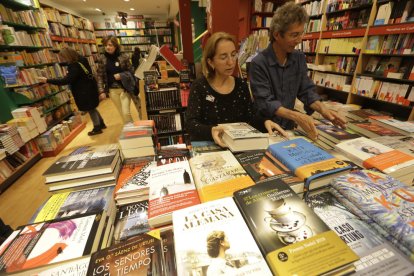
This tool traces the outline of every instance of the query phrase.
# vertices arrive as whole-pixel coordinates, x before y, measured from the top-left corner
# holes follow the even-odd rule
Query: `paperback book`
[[[163,250],[164,262],[164,275],[173,276],[177,276],[177,269],[175,252],[174,241],[174,233],[172,227],[168,227],[165,229],[160,229],[160,233],[162,241]]]
[[[362,275],[384,275],[386,271],[386,275],[408,275],[414,273],[414,266],[409,260],[390,244],[368,224],[363,220],[354,214],[343,205],[329,192],[324,192],[307,197],[307,203],[320,218],[358,255],[361,259],[355,263],[356,271]]]
[[[318,275],[335,271],[345,271],[350,272],[354,270],[352,263],[358,260],[358,257],[335,232],[330,229],[301,199],[288,185],[277,179],[271,182],[258,184],[248,188],[235,192],[234,198],[249,228],[274,274],[279,275]]]
[[[161,240],[159,231],[151,231],[151,232],[137,236],[120,243],[94,253],[91,257],[87,275],[141,275],[163,275],[163,256]]]
[[[116,244],[136,235],[147,232],[151,229],[150,228],[148,222],[148,200],[137,202],[121,206],[118,208],[115,219],[113,239],[113,244]]]
[[[266,263],[239,210],[231,197],[227,197],[187,208],[173,213],[173,222],[176,258],[178,275],[272,275]]]
[[[5,241],[0,249],[0,273],[16,272],[22,270],[35,268],[44,265],[60,262],[90,254],[98,249],[99,240],[100,240],[105,221],[104,216],[100,213],[66,218],[22,226],[17,230]]]
[[[309,190],[312,183],[317,181],[322,182],[317,186],[322,186],[327,185],[332,178],[338,175],[340,175],[351,169],[351,166],[346,162],[337,158],[320,148],[301,138],[298,138],[270,145],[268,151],[278,160],[293,172],[294,172],[296,176],[303,180],[305,184],[304,190]]]
[[[233,195],[233,192],[239,189],[250,186],[254,184],[253,180],[249,176],[230,151],[220,151],[218,152],[203,153],[190,159],[190,165],[195,181],[195,182],[201,201],[204,202]]]
[[[412,252],[414,252],[414,215],[411,211],[414,206],[412,198],[414,197],[414,187],[406,185],[402,183],[390,176],[374,171],[363,170],[361,171],[355,171],[339,177],[332,181],[332,186],[346,198],[354,204],[377,223],[404,245]]]
[[[171,224],[172,220],[172,212],[181,209],[201,203],[196,189],[190,167],[187,161],[181,161],[160,166],[153,168],[151,171],[149,182],[150,187],[148,219],[151,227],[159,227],[167,224]]]

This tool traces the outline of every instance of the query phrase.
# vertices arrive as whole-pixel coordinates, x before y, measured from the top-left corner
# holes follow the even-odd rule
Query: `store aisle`
[[[86,135],[93,127],[88,115],[86,115],[87,121],[87,127],[70,143],[66,147],[59,155],[55,157],[43,158],[39,161],[14,183],[0,196],[0,216],[4,222],[10,225],[14,228],[27,223],[36,210],[50,195],[44,182],[43,172],[59,157],[68,154],[78,147],[86,145],[99,145],[111,143],[116,143],[122,127],[122,122],[112,102],[108,98],[99,104],[99,110],[107,126],[103,134],[92,136]],[[137,113],[135,107],[131,105],[131,110],[133,119],[137,119]]]

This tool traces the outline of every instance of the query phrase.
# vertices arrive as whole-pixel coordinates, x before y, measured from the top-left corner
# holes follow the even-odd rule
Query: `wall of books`
[[[323,0],[305,1],[301,0],[297,2],[304,6],[310,15],[310,20],[306,27],[306,32],[303,37],[303,42],[298,47],[307,55],[309,74],[317,85],[319,92],[328,98],[344,103],[352,103],[360,105],[365,108],[373,108],[377,110],[390,112],[395,116],[404,120],[414,120],[414,93],[412,89],[413,85],[414,61],[412,55],[414,24],[413,9],[414,1],[384,1],[370,0],[349,2],[332,0]]]

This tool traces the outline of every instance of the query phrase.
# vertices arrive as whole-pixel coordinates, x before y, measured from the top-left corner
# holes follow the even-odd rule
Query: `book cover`
[[[375,123],[380,124],[386,127],[388,127],[398,132],[399,132],[403,135],[410,135],[414,134],[414,123],[410,121],[402,121],[388,117],[374,117],[370,118],[370,120]]]
[[[246,123],[242,122],[238,123],[235,123],[219,124],[220,127],[221,125],[224,129],[224,133],[228,135],[231,139],[238,139],[257,138],[261,138],[266,137],[266,139],[268,135],[259,131],[253,127]]]
[[[149,209],[148,213],[149,223],[152,227],[162,226],[171,223],[171,212],[188,207],[200,203],[197,191],[195,186],[194,181],[188,161],[181,161],[152,168],[149,181],[150,188],[149,199]]]
[[[149,178],[151,168],[156,166],[154,161],[152,157],[143,157],[145,158],[128,159],[125,163],[118,177],[114,192],[115,198],[122,194],[128,193],[132,193],[140,191],[148,193],[149,186],[148,185],[148,176]]]
[[[398,150],[393,149],[364,137],[358,138],[342,142],[335,146],[338,150],[359,165],[368,169],[375,168],[383,172],[396,176],[400,176],[406,174],[410,169],[411,171],[414,164],[414,157]]]
[[[178,275],[272,275],[268,267],[239,210],[231,197],[227,197],[187,208],[173,213],[173,222],[176,258]]]
[[[114,227],[113,244],[116,244],[136,235],[147,232],[151,229],[150,228],[148,222],[148,200],[136,202],[121,206],[118,208],[115,219]]]
[[[219,151],[217,152],[203,153],[190,159],[190,164],[200,198],[202,202],[204,202],[233,195],[233,192],[239,189],[253,185],[254,181],[249,176],[230,151]]]
[[[414,188],[404,184],[390,176],[377,172],[365,170],[351,172],[351,173],[341,176],[332,181],[332,186],[346,198],[354,204],[365,213],[408,248],[412,253],[414,250],[414,215],[412,211],[414,206]]]
[[[241,212],[255,239],[273,272],[278,275],[319,275],[348,265],[357,260],[358,256],[309,208],[288,185],[280,181],[274,180],[273,183],[263,183],[235,192],[234,198]]]
[[[119,149],[114,149],[114,150],[98,152],[88,152],[84,154],[79,154],[61,157],[46,170],[43,175],[46,177],[46,182],[52,182],[67,179],[80,178],[80,177],[114,172],[113,171],[119,157]]]
[[[386,136],[379,136],[381,137],[372,138],[373,141],[377,142],[394,149],[397,149],[408,154],[413,155],[414,155],[414,137],[408,136],[400,136],[396,137]]]
[[[318,178],[348,170],[350,169],[349,164],[333,156],[327,152],[307,141],[301,138],[298,138],[270,145],[268,151],[277,159],[292,171],[297,176],[305,181],[305,182],[310,183]]]
[[[100,239],[105,220],[102,215],[98,213],[99,214],[85,215],[55,220],[22,226],[13,234],[12,239],[8,244],[7,248],[1,250],[0,257],[0,272],[13,272],[45,265],[67,260],[87,255],[97,250],[98,241]]]
[[[374,137],[387,136],[401,136],[401,134],[385,127],[375,124],[371,122],[363,121],[359,122],[358,121],[354,122],[349,122],[348,124],[349,128],[361,133],[366,136],[370,138]]]
[[[222,138],[231,151],[236,152],[261,149],[266,149],[269,143],[268,135],[267,133],[263,133],[246,123],[240,122],[241,123],[236,123],[218,124],[225,129]]]
[[[33,216],[34,218],[33,222],[36,223],[49,220],[83,214],[94,213],[103,211],[110,212],[112,207],[114,209],[113,194],[114,187],[103,187],[94,189],[70,192],[60,193],[52,195],[45,203],[38,213]]]
[[[161,241],[159,231],[152,231],[148,233],[139,235],[122,242],[99,251],[93,254],[92,253],[87,275],[132,275],[136,276],[159,275],[163,275],[163,262]]]
[[[220,151],[224,150],[213,141],[191,141],[191,155],[194,156],[195,156],[201,153],[208,152]]]
[[[360,136],[354,133],[350,133],[350,132],[346,130],[333,125],[334,124],[323,124],[325,123],[316,125],[316,129],[318,130],[319,135],[323,136],[332,141],[335,142],[352,139],[360,137]]]
[[[163,250],[164,262],[164,275],[173,276],[177,276],[177,269],[175,252],[174,241],[174,233],[172,228],[167,228],[169,229],[162,229],[160,230],[160,234],[162,241]]]

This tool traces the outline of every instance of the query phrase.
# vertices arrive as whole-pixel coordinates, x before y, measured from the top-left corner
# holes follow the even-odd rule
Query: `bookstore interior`
[[[414,0],[160,0],[148,1],[126,0],[0,0],[0,275],[180,275],[197,276],[224,275],[414,275]]]

